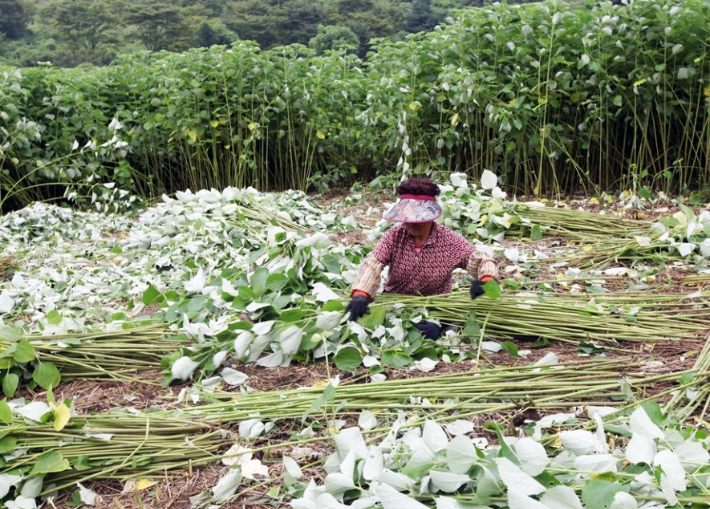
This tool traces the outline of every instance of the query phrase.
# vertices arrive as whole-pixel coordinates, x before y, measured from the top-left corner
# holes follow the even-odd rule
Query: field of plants
[[[505,178],[507,192],[549,197],[568,192],[628,189],[640,196],[656,191],[688,193],[706,185],[709,176],[707,102],[709,94],[706,48],[710,42],[710,7],[702,0],[637,0],[621,6],[605,2],[589,5],[552,0],[540,3],[470,9],[437,30],[398,42],[377,41],[365,60],[338,52],[322,56],[299,44],[264,51],[251,41],[176,54],[164,52],[121,57],[108,68],[88,69],[0,69],[0,204],[5,212],[40,199],[62,199],[68,184],[70,196],[82,204],[90,203],[91,195],[106,196],[101,205],[111,207],[113,194],[126,191],[148,200],[183,190],[254,186],[262,191],[324,187],[391,172],[465,172],[478,179],[486,168]],[[103,183],[115,183],[118,187],[108,194]]]
[[[481,297],[471,302],[462,273],[452,294],[434,298],[382,295],[358,324],[342,316],[356,268],[388,224],[378,219],[394,199],[390,191],[356,187],[349,195],[314,199],[299,191],[270,194],[247,188],[175,193],[136,215],[77,211],[39,202],[0,217],[0,333],[3,399],[0,403],[0,493],[7,508],[88,506],[107,507],[163,507],[422,508],[601,509],[706,507],[710,500],[709,345],[710,211],[683,205],[683,200],[641,199],[629,193],[563,202],[526,202],[508,199],[491,171],[474,183],[458,172],[442,187],[443,223],[477,242],[488,240],[500,261],[502,278]],[[413,325],[423,318],[459,325],[437,341],[425,340]]]

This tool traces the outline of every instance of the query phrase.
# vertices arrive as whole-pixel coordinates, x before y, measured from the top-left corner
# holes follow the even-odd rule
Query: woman
[[[429,296],[450,293],[452,286],[452,274],[455,268],[465,268],[474,280],[470,288],[471,298],[474,299],[484,293],[482,287],[485,282],[497,276],[497,264],[484,250],[474,247],[462,236],[446,227],[434,222],[443,212],[435,197],[440,193],[439,187],[428,178],[409,178],[396,189],[401,200],[383,216],[385,220],[402,223],[387,230],[370,255],[362,262],[353,284],[352,299],[345,309],[350,313],[350,320],[356,321],[369,311],[368,304],[373,301],[380,284],[382,269],[389,265],[389,274],[383,290],[388,293]],[[442,328],[430,322],[422,322],[416,325],[426,338],[438,339]]]

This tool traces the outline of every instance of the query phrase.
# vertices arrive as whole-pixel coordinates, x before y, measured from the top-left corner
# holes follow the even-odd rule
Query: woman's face
[[[414,237],[421,237],[426,235],[430,232],[433,222],[432,220],[427,222],[413,223],[405,223],[405,227],[410,234]]]

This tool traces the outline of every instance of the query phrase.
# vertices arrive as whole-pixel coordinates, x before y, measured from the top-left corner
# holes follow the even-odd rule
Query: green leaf
[[[0,339],[4,340],[8,342],[14,343],[20,340],[22,336],[21,332],[17,328],[5,325],[6,326],[0,326]]]
[[[289,309],[281,312],[280,319],[285,323],[290,323],[302,320],[305,317],[306,311],[302,309]]]
[[[335,399],[336,391],[334,386],[333,385],[329,383],[325,388],[322,396],[325,403],[327,403],[331,402]]]
[[[532,227],[531,238],[531,239],[536,241],[541,240],[543,238],[541,226],[537,224]]]
[[[413,365],[414,361],[413,361],[412,357],[401,351],[397,350],[385,350],[383,352],[381,360],[383,364],[392,366],[400,369],[407,368]]]
[[[270,275],[269,270],[265,268],[258,268],[252,275],[250,279],[250,285],[253,291],[258,295],[262,295],[266,292],[267,288],[266,283]]]
[[[518,290],[521,286],[521,284],[513,279],[507,279],[503,281],[503,286],[506,288],[514,290]]]
[[[4,400],[0,400],[0,422],[4,422],[8,423],[12,422],[12,413],[10,408],[5,398]]]
[[[272,302],[272,306],[277,312],[290,304],[292,300],[292,296],[287,294],[288,295],[280,295]]]
[[[480,338],[481,331],[477,321],[475,312],[469,311],[467,315],[465,324],[461,332],[464,337],[477,339]]]
[[[484,284],[482,288],[483,288],[485,295],[492,299],[498,299],[501,294],[501,289],[499,284],[495,280],[491,279]]]
[[[547,489],[558,486],[562,483],[558,480],[555,476],[545,471],[533,478],[543,485]]]
[[[518,350],[517,346],[513,343],[508,341],[505,341],[500,343],[501,347],[506,350],[510,357],[518,357]]]
[[[265,283],[265,287],[270,291],[277,292],[283,289],[289,282],[289,278],[283,274],[275,273],[268,276]]]
[[[639,190],[639,195],[642,199],[651,200],[652,198],[652,192],[648,187],[644,187]]]
[[[7,350],[0,355],[0,369],[8,369],[15,365],[16,361],[11,357],[2,357],[1,355],[4,355],[7,351]],[[10,348],[14,348],[14,345],[13,347]]]
[[[72,493],[72,498],[71,500],[66,502],[67,507],[77,507],[82,506],[85,504],[84,503],[81,499],[81,492],[79,488]]]
[[[207,306],[208,301],[208,297],[201,295],[197,295],[190,300],[187,305],[186,308],[188,315],[192,314],[196,314],[202,312]]]
[[[679,225],[680,224],[678,220],[674,217],[666,216],[667,217],[663,217],[659,218],[658,222],[659,222],[668,228],[673,228]]]
[[[337,300],[330,300],[325,303],[322,307],[322,311],[344,311],[345,307],[341,301]]]
[[[632,433],[626,428],[622,426],[614,425],[604,425],[604,429],[606,432],[630,438],[632,437]]]
[[[319,397],[315,399],[308,411],[304,412],[302,416],[302,422],[304,422],[308,415],[313,412],[318,411],[323,405],[333,401],[336,395],[335,388],[330,382],[325,388],[323,392]]]
[[[61,380],[61,376],[58,370],[54,364],[50,362],[42,362],[37,366],[32,375],[33,380],[41,387],[45,389],[58,386]]]
[[[586,485],[582,488],[582,499],[587,509],[609,509],[613,501],[616,494],[620,492],[629,492],[629,485],[623,485],[617,482],[611,482],[596,479],[588,481]]]
[[[12,372],[8,372],[5,376],[2,381],[3,393],[8,397],[13,397],[17,388],[19,384],[19,375]]]
[[[386,309],[383,307],[376,307],[370,309],[370,313],[363,316],[359,321],[360,325],[361,325],[367,329],[373,330],[384,323],[386,316]]]
[[[89,463],[89,456],[87,455],[80,455],[77,459],[74,465],[74,469],[78,471],[82,471],[87,470],[92,468],[92,467]]]
[[[54,310],[51,310],[47,315],[47,321],[48,323],[53,325],[57,325],[61,324],[62,320],[62,316],[61,315],[58,311]]]
[[[163,302],[164,298],[163,294],[159,291],[151,284],[143,293],[142,300],[143,304],[147,306],[156,303]]]
[[[652,401],[645,401],[640,404],[653,423],[662,428],[664,417],[660,405],[656,402]]]
[[[498,455],[500,457],[505,457],[513,463],[518,466],[520,465],[520,461],[510,447],[506,443],[503,435],[502,430],[499,424],[493,421],[490,421],[485,423],[486,426],[492,426],[499,440],[500,448]]]
[[[33,361],[35,358],[35,350],[33,346],[26,340],[22,340],[15,345],[15,350],[12,355],[15,360],[20,363],[27,363]]]
[[[333,359],[339,370],[352,371],[358,368],[362,362],[362,356],[356,347],[346,347],[339,350]]]
[[[71,468],[68,460],[63,457],[59,452],[53,451],[47,451],[38,457],[32,469],[29,474],[30,476],[35,475],[44,474],[63,471]]]
[[[693,373],[691,372],[686,372],[681,376],[680,381],[681,384],[689,384],[693,381],[694,377]]]
[[[6,436],[0,439],[0,454],[6,454],[14,450],[16,446],[17,441],[17,437],[13,436]]]

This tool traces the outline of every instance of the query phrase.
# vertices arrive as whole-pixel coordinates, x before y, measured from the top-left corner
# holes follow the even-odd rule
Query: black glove
[[[369,306],[367,298],[361,295],[356,295],[358,296],[353,297],[346,307],[345,309],[345,313],[350,312],[349,321],[356,321],[363,316],[370,313]]]
[[[486,281],[479,280],[475,280],[471,283],[470,290],[471,299],[475,299],[485,293],[483,287]]]

